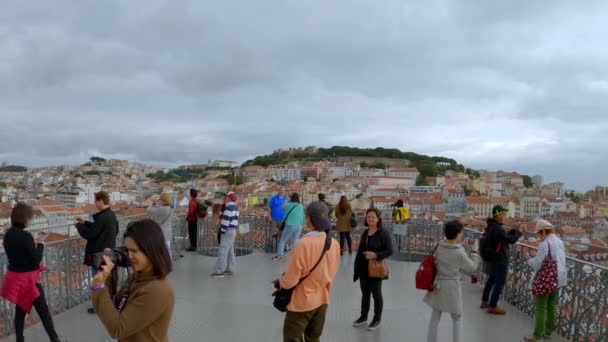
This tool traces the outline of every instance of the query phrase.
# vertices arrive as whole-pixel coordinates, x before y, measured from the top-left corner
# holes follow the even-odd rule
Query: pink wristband
[[[101,290],[101,289],[105,289],[106,286],[102,284],[100,285],[96,285],[92,287],[91,288],[92,291]]]

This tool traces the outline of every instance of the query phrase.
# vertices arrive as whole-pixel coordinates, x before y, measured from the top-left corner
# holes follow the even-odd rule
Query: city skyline
[[[493,3],[438,0],[428,4],[390,0],[381,4],[360,1],[343,4],[319,2],[251,3],[175,2],[151,1],[141,4],[107,1],[102,5],[92,2],[26,3],[8,0],[0,26],[0,85],[1,93],[0,160],[28,166],[78,164],[93,154],[170,167],[210,159],[227,159],[241,161],[280,148],[311,145],[321,146],[344,145],[367,147],[385,146],[424,154],[450,157],[474,169],[511,170],[530,175],[541,174],[548,181],[559,179],[580,192],[608,182],[608,138],[606,49],[602,43],[608,29],[603,23],[608,4],[555,1]]]

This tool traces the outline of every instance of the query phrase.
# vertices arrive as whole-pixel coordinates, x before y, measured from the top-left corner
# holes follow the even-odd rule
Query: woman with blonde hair
[[[173,236],[172,227],[172,213],[173,211],[171,206],[172,202],[171,197],[167,192],[160,194],[160,205],[158,202],[154,201],[152,206],[148,207],[147,210],[148,214],[150,214],[159,225],[164,235],[168,250],[171,252],[172,240]]]
[[[344,249],[344,243],[347,242],[349,254],[352,254],[352,242],[350,233],[352,229],[351,224],[351,219],[353,212],[350,204],[346,196],[341,196],[340,201],[338,205],[335,210],[335,213],[337,221],[336,226],[336,230],[339,234],[340,238],[340,254],[343,255]]]

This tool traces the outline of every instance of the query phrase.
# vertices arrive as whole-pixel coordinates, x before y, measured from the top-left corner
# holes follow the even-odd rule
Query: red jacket
[[[191,221],[197,221],[197,219],[196,210],[198,205],[198,201],[194,198],[190,200],[189,205],[187,217],[187,221],[193,222]]]
[[[25,312],[30,313],[34,301],[41,295],[37,288],[36,284],[40,278],[41,272],[47,268],[41,265],[38,269],[30,272],[18,272],[8,271],[4,280],[2,288],[0,291],[0,296],[22,308]]]

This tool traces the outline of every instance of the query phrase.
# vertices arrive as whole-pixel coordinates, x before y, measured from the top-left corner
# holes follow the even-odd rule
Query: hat
[[[320,231],[322,230],[326,231],[331,229],[331,223],[329,219],[329,210],[326,204],[320,201],[316,201],[309,204],[306,210],[306,215],[310,217],[312,224],[316,230]]]
[[[230,192],[226,195],[230,200],[234,202],[235,201],[237,200],[237,196],[236,193],[235,193],[231,191],[232,192]]]
[[[551,230],[553,229],[553,225],[548,221],[543,219],[536,220],[535,233],[538,233],[543,230],[547,229]]]
[[[492,210],[492,215],[494,218],[501,214],[507,214],[509,211],[501,205],[495,205]]]

